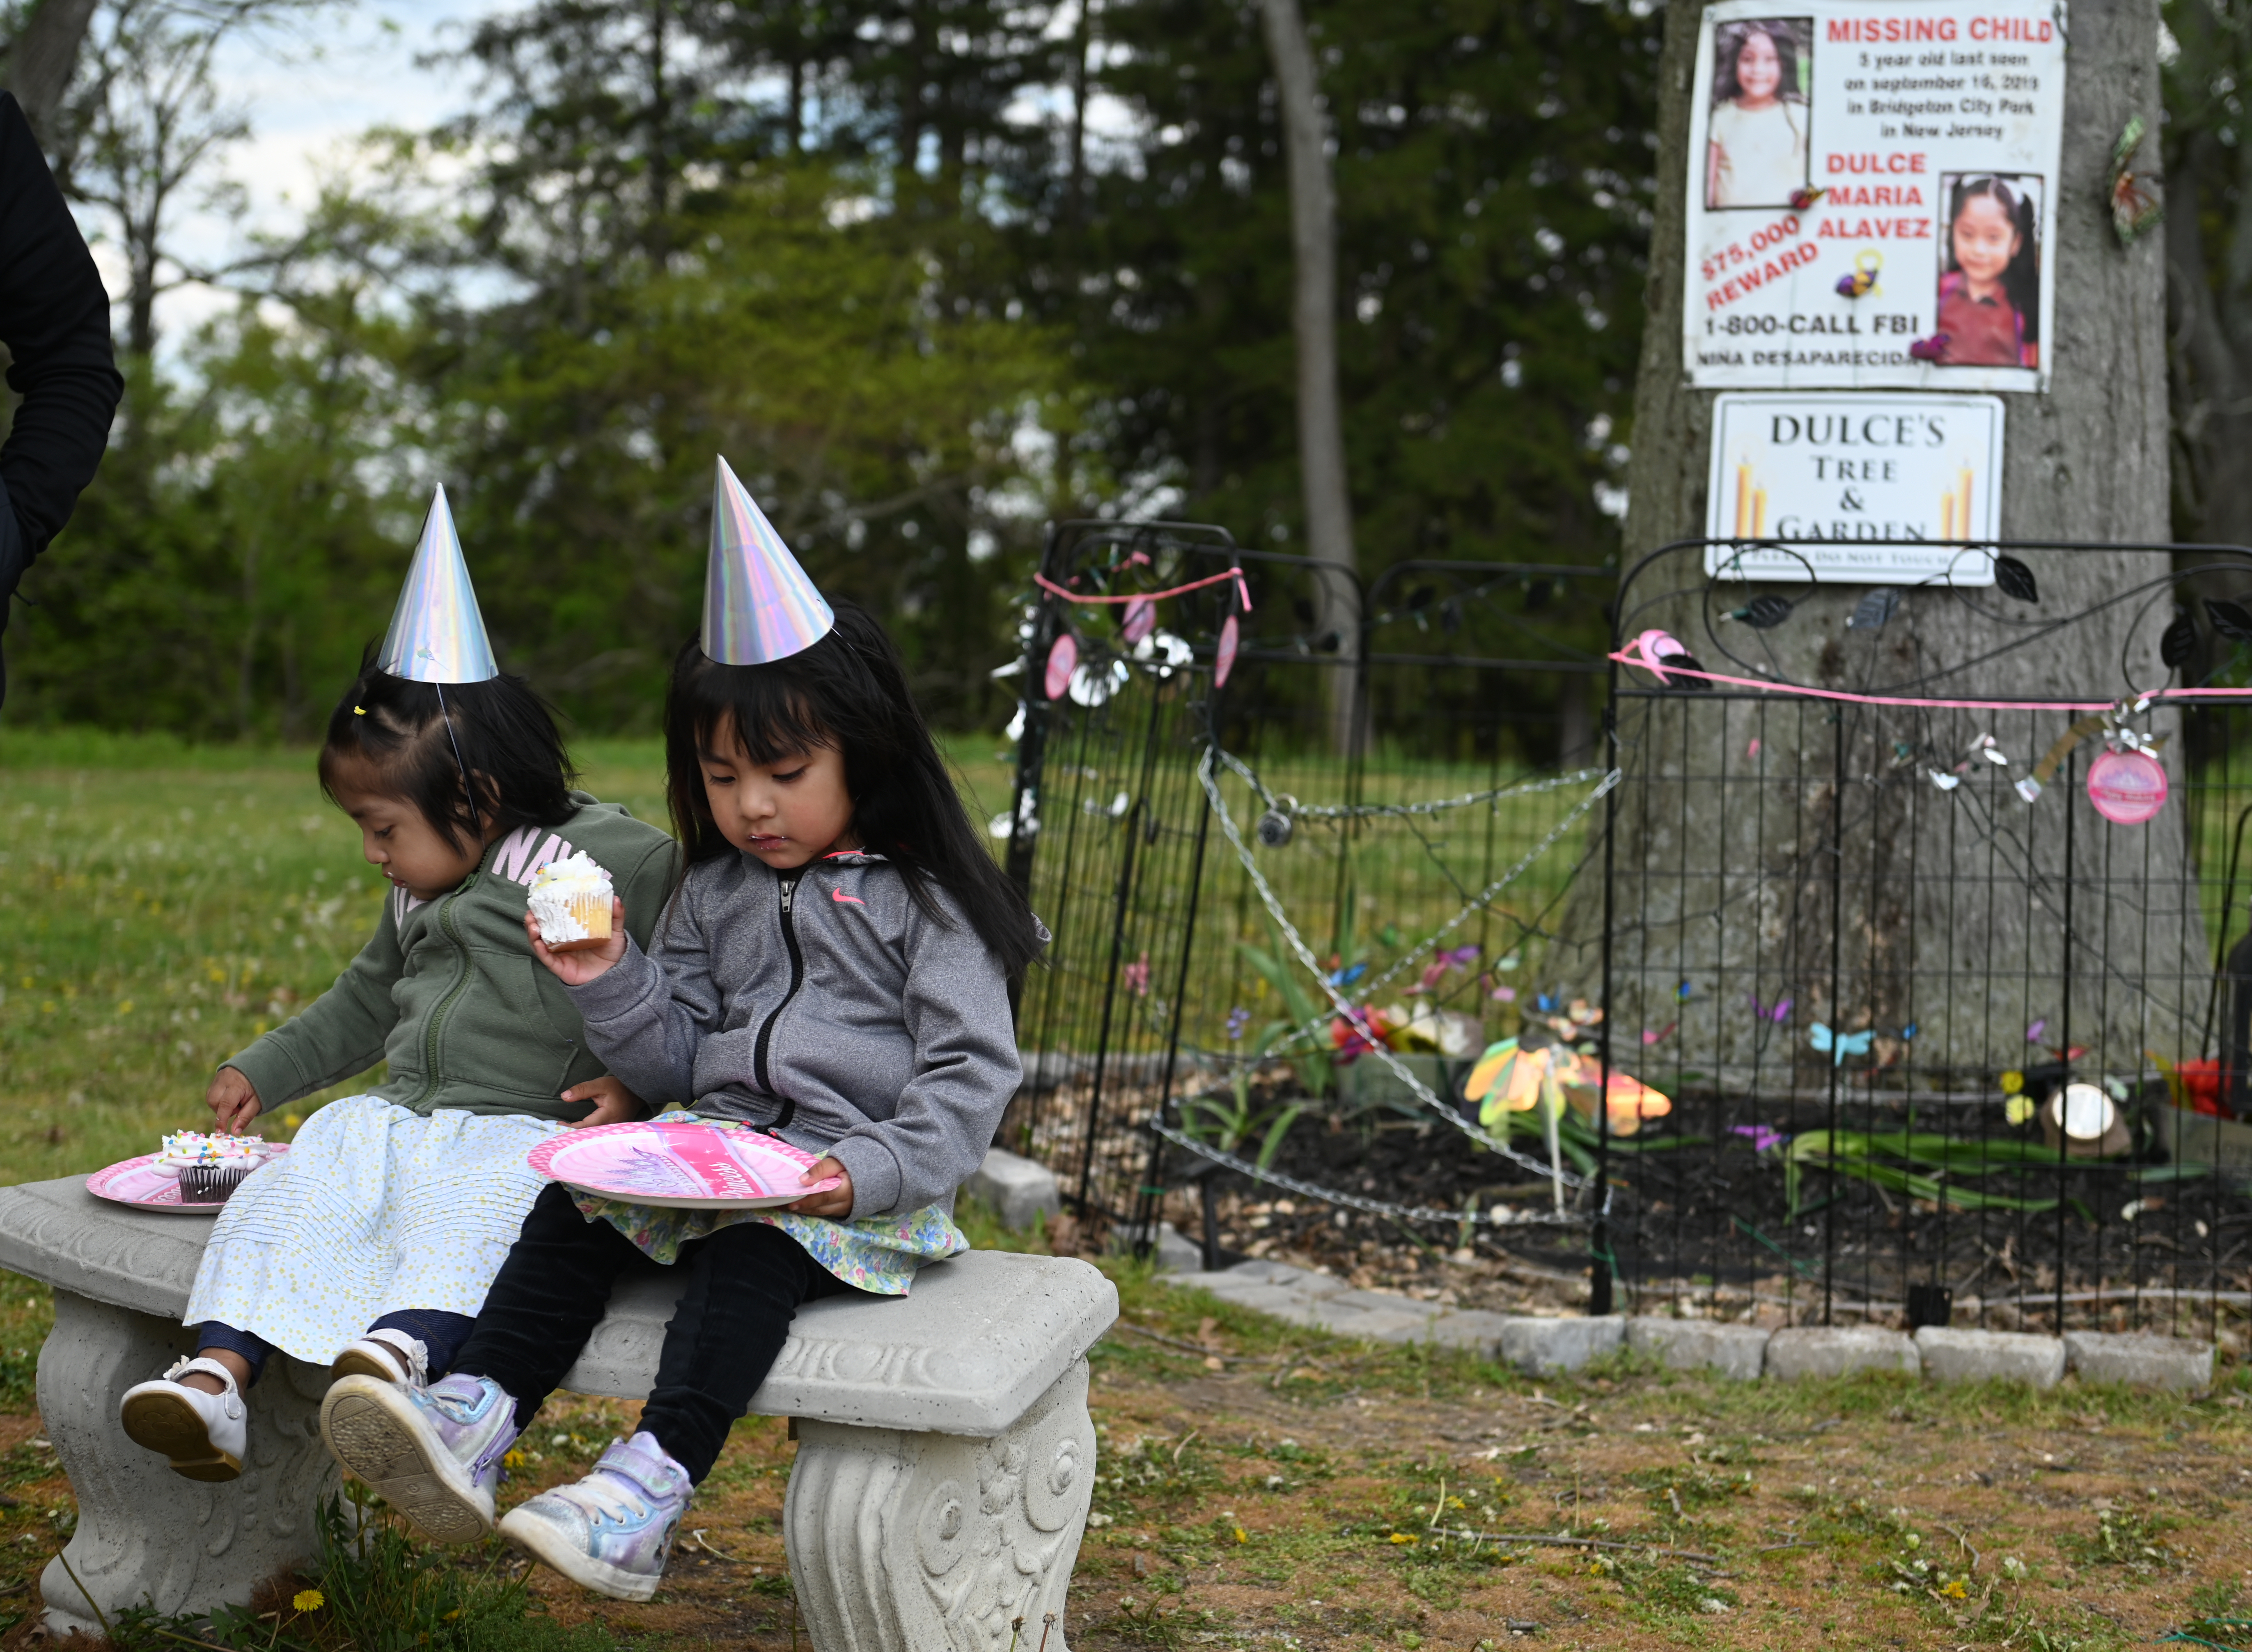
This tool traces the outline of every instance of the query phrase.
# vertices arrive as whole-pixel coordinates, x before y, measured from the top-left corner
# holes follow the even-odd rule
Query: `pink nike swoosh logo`
[[[848,895],[840,890],[832,888],[832,900],[838,903],[846,903],[864,905],[867,904],[860,898]]]

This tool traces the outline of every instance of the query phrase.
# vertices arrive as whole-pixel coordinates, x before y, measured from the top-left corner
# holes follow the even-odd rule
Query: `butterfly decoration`
[[[1914,340],[1908,345],[1908,352],[1912,359],[1929,363],[1938,363],[1943,361],[1950,336],[1943,330],[1925,338]]]
[[[1440,961],[1450,967],[1465,968],[1477,958],[1482,948],[1474,943],[1438,953],[1436,956]]]
[[[1246,1007],[1238,1006],[1232,1010],[1227,1019],[1227,1034],[1231,1041],[1241,1040],[1251,1014]]]
[[[1983,756],[1989,761],[1999,767],[2008,767],[2010,760],[1991,734],[1982,733],[1975,738],[1965,749],[1972,756]]]
[[[2005,1101],[2005,1115],[2007,1122],[2013,1126],[2022,1126],[2033,1119],[2037,1110],[2035,1103],[2031,1097],[2021,1093],[2009,1095]]]
[[[1904,1042],[1912,1042],[1919,1031],[1919,1023],[1910,1022],[1902,1028],[1898,1036]]]
[[[1766,1125],[1738,1125],[1732,1128],[1731,1133],[1749,1138],[1749,1143],[1754,1153],[1766,1153],[1782,1145],[1789,1139],[1781,1132]]]
[[[1825,1024],[1815,1023],[1811,1029],[1810,1042],[1816,1051],[1833,1054],[1833,1066],[1841,1065],[1847,1055],[1860,1056],[1869,1053],[1875,1035],[1873,1029],[1849,1034],[1834,1033]]]
[[[2048,1025],[2045,1017],[2036,1019],[2028,1025],[2026,1031],[2026,1042],[2039,1045]]]
[[[1762,1004],[1756,995],[1749,995],[1749,1002],[1756,1017],[1762,1020],[1779,1024],[1788,1017],[1794,1005],[1794,1000],[1787,996],[1780,998],[1772,1006]]]
[[[1959,787],[1962,776],[1958,774],[1945,772],[1936,769],[1928,771],[1931,780],[1936,788],[1943,792],[1950,792]]]
[[[1653,1046],[1662,1042],[1677,1030],[1679,1024],[1678,1020],[1670,1023],[1661,1030],[1644,1029],[1641,1034],[1642,1044],[1646,1047]]]
[[[1521,960],[1519,954],[1512,951],[1497,961],[1495,968],[1501,972],[1512,972],[1520,967]]]
[[[2139,115],[2130,118],[2113,149],[2110,205],[2115,233],[2123,246],[2130,246],[2142,234],[2158,224],[2164,216],[2164,202],[2140,184],[2130,164],[2147,130],[2145,123]]]
[[[1686,1002],[1690,999],[1694,989],[1692,982],[1684,979],[1676,989],[1675,996],[1677,1002]]]
[[[1136,996],[1148,996],[1150,971],[1150,964],[1148,952],[1144,950],[1136,961],[1124,966],[1121,972],[1124,982]]]
[[[1790,205],[1793,211],[1805,211],[1815,205],[1831,191],[1826,186],[1819,187],[1802,186],[1793,191],[1790,198]]]
[[[1438,961],[1426,967],[1417,984],[1406,989],[1407,996],[1417,996],[1429,992],[1439,984],[1448,972],[1449,967],[1445,961]]]
[[[1747,758],[1756,760],[1762,749],[1762,741],[1755,737],[1749,740],[1747,751]]]
[[[1841,296],[1857,300],[1877,290],[1877,280],[1882,261],[1882,253],[1873,249],[1866,249],[1856,255],[1854,271],[1839,278],[1835,289]]]
[[[1350,987],[1366,973],[1369,966],[1365,961],[1337,970],[1327,977],[1328,985],[1338,988]]]
[[[1535,995],[1535,1009],[1543,1015],[1553,1013],[1559,1007],[1559,1001],[1552,995],[1544,993]]]

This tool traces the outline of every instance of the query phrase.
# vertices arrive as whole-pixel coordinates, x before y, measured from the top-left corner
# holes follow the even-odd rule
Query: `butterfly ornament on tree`
[[[2130,245],[2164,218],[2163,200],[2138,179],[2130,164],[2147,131],[2144,121],[2137,115],[2128,121],[2113,149],[2110,205],[2114,231],[2123,248]]]
[[[1833,1066],[1840,1065],[1847,1056],[1865,1056],[1870,1052],[1875,1036],[1873,1029],[1849,1034],[1836,1033],[1825,1024],[1815,1023],[1810,1031],[1810,1043],[1818,1052],[1833,1054]]]

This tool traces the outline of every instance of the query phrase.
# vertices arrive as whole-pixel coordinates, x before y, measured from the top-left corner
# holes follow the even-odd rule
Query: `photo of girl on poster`
[[[2039,178],[2012,174],[1942,173],[1940,182],[1947,226],[1940,250],[1936,332],[1945,339],[1937,363],[1942,366],[2039,367],[2040,278]]]
[[[1707,210],[1785,207],[1809,179],[1812,18],[1754,19],[1720,24],[1715,31],[1713,84],[1708,133],[1706,204]]]

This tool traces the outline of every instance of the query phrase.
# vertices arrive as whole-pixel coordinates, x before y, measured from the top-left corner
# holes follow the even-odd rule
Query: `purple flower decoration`
[[[1936,363],[1943,359],[1950,336],[1944,332],[1939,332],[1929,337],[1912,341],[1908,347],[1908,352],[1913,360]]]

